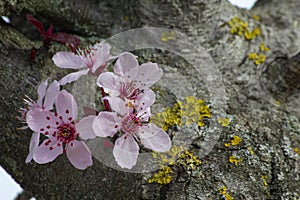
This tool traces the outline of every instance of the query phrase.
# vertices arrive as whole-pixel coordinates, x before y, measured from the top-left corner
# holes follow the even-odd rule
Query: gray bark
[[[38,199],[223,199],[218,189],[225,185],[228,193],[235,199],[300,199],[300,156],[293,149],[300,146],[299,64],[300,29],[299,16],[300,2],[296,0],[280,1],[259,1],[251,11],[241,10],[233,6],[224,0],[164,1],[149,0],[129,1],[89,1],[85,3],[74,1],[12,1],[0,0],[0,15],[10,16],[17,25],[0,24],[0,73],[1,97],[0,117],[1,125],[0,150],[1,154],[0,163],[27,192]],[[195,45],[199,44],[211,55],[222,77],[226,92],[226,113],[233,119],[230,125],[224,128],[212,151],[208,155],[201,157],[203,163],[195,170],[187,170],[179,166],[173,166],[174,173],[172,182],[166,185],[150,184],[146,181],[152,173],[139,174],[123,172],[109,168],[95,159],[93,166],[83,171],[75,170],[64,155],[49,164],[39,165],[35,163],[25,164],[31,134],[30,130],[22,131],[15,130],[22,125],[15,118],[18,109],[24,105],[22,99],[25,94],[31,97],[36,97],[36,85],[48,76],[58,79],[66,72],[54,66],[51,57],[62,45],[53,45],[48,52],[40,48],[39,38],[31,36],[35,31],[22,17],[29,12],[48,24],[53,23],[58,30],[75,34],[81,38],[84,43],[93,42],[128,29],[149,26],[169,28],[179,31],[191,37]],[[260,38],[248,41],[241,37],[229,33],[228,21],[235,16],[248,22],[250,27],[256,23],[260,26],[263,34]],[[258,51],[258,45],[263,41],[271,50],[267,55],[267,61],[258,67],[246,58],[248,53]],[[188,66],[185,62],[178,60],[173,61],[164,56],[154,56],[140,52],[142,58],[158,60],[182,71]],[[32,47],[40,49],[35,64],[29,65],[29,52]],[[224,147],[224,143],[228,143],[235,134],[244,140],[238,146]],[[232,154],[243,160],[236,166],[227,161]],[[201,152],[197,143],[198,138],[194,138],[190,151]],[[254,13],[262,19],[257,23],[252,18]],[[263,181],[262,176],[267,176],[267,186]],[[248,146],[253,149],[254,154],[249,153]],[[276,100],[280,101],[280,105],[273,104]],[[180,89],[180,83],[176,86]]]

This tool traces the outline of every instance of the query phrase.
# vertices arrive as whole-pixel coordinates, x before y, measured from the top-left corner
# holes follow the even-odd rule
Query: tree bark
[[[85,3],[70,0],[66,1],[16,1],[0,0],[0,14],[11,17],[12,24],[0,23],[0,84],[2,89],[0,113],[1,130],[0,147],[0,163],[27,192],[38,199],[223,199],[219,188],[226,186],[228,194],[235,199],[300,199],[300,155],[296,148],[300,149],[299,61],[300,30],[299,15],[300,3],[296,0],[278,1],[259,1],[251,11],[241,10],[224,0],[207,1],[203,0],[180,1],[174,0],[166,1],[148,0],[104,1],[90,0]],[[31,134],[30,130],[22,131],[16,130],[21,124],[15,119],[18,109],[23,107],[24,94],[32,97],[36,96],[36,87],[38,83],[48,77],[55,79],[61,78],[66,71],[56,68],[51,59],[53,54],[59,49],[64,49],[60,44],[53,44],[49,50],[43,49],[41,39],[29,23],[25,21],[24,14],[32,14],[47,25],[54,24],[55,30],[74,34],[82,39],[82,44],[94,42],[126,30],[148,26],[172,29],[183,33],[190,37],[196,47],[203,48],[211,55],[222,77],[220,81],[224,84],[226,93],[226,115],[232,119],[231,124],[224,128],[211,152],[204,156],[197,154],[202,151],[197,142],[200,138],[194,138],[189,150],[194,152],[202,159],[202,164],[194,170],[188,170],[176,165],[172,166],[174,172],[171,183],[164,185],[146,182],[152,173],[128,173],[109,168],[94,158],[94,166],[82,171],[74,169],[64,155],[49,164],[39,165],[35,163],[25,164]],[[249,41],[237,35],[230,34],[229,20],[235,16],[249,23],[250,27],[260,26],[262,33],[260,37]],[[188,64],[173,56],[173,61],[168,57],[139,52],[143,59],[157,60],[172,66],[182,72],[189,68]],[[257,52],[262,41],[271,49],[267,54],[267,60],[258,67],[247,58],[249,52]],[[243,139],[237,146],[224,147],[236,134]],[[30,63],[29,55],[32,46],[39,50],[34,64]],[[230,163],[228,158],[233,155],[241,160],[237,165]],[[253,13],[261,17],[259,21],[253,20]],[[177,86],[179,91],[183,84],[179,82]]]

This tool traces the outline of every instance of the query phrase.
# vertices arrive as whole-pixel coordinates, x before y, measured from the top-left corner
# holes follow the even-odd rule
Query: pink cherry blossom
[[[58,93],[60,89],[60,85],[57,81],[53,81],[47,90],[48,80],[47,78],[46,80],[41,83],[38,87],[37,91],[38,95],[38,99],[36,103],[28,97],[27,98],[29,99],[24,99],[24,100],[28,107],[20,109],[21,115],[22,116],[17,118],[24,123],[26,123],[26,117],[28,112],[32,110],[39,109],[52,110],[53,106],[56,96]],[[26,163],[30,162],[32,160],[34,151],[38,146],[39,142],[40,134],[39,132],[34,132],[32,135],[30,142],[29,153],[26,159]],[[23,130],[28,128],[28,126],[27,125],[20,128],[18,129]]]
[[[133,54],[127,52],[119,55],[117,60],[114,66],[114,73],[110,72],[106,72],[101,74],[98,78],[97,82],[98,86],[104,88],[104,91],[113,97],[119,97],[125,100],[137,100],[139,95],[142,93],[149,93],[149,88],[161,78],[163,71],[158,67],[156,63],[149,62],[139,66],[138,62],[136,58]]]
[[[90,47],[86,50],[78,50],[76,54],[69,52],[60,52],[56,53],[53,57],[54,64],[61,68],[83,69],[79,71],[71,73],[67,75],[60,80],[60,84],[63,85],[70,83],[80,78],[80,76],[88,74],[89,72],[98,76],[98,75],[104,71],[107,62],[113,58],[110,53],[111,46],[108,44],[102,43],[98,43]]]
[[[48,80],[47,78],[46,80],[41,83],[38,87],[37,91],[38,95],[38,99],[36,102],[31,99],[27,96],[26,95],[27,99],[24,99],[26,106],[25,108],[21,108],[19,111],[21,114],[21,116],[17,118],[24,123],[26,123],[26,115],[28,111],[35,109],[43,109],[50,110],[54,107],[53,106],[57,93],[59,92],[60,86],[58,82],[57,81],[53,81],[47,90]],[[19,128],[20,130],[28,128],[28,126],[27,126]]]
[[[30,129],[36,132],[41,133],[47,137],[36,149],[33,154],[33,158],[37,163],[42,164],[52,162],[56,157],[65,152],[72,165],[79,169],[85,169],[92,165],[92,159],[90,151],[84,142],[79,140],[79,134],[85,139],[91,137],[92,137],[93,131],[91,126],[86,126],[86,124],[91,124],[94,119],[94,116],[90,116],[82,119],[78,122],[74,123],[78,112],[77,104],[73,96],[69,93],[63,90],[58,93],[55,102],[56,112],[54,113],[48,110],[36,109],[29,111],[26,118],[27,119],[27,123]]]
[[[111,107],[114,112],[108,112],[106,111],[100,112],[93,122],[93,128],[96,135],[100,137],[113,137],[118,131],[122,135],[115,141],[115,145],[113,149],[113,156],[120,167],[131,169],[136,164],[139,152],[139,148],[138,141],[147,148],[155,151],[162,152],[169,150],[171,146],[171,142],[169,137],[165,131],[153,124],[148,123],[151,115],[150,106],[154,103],[155,97],[154,93],[152,91],[151,95],[143,95],[140,99],[138,104],[135,108],[129,103],[120,98],[106,97],[110,103]]]

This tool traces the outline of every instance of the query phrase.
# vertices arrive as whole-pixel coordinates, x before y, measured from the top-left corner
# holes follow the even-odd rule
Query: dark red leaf
[[[53,25],[52,25],[48,28],[47,33],[47,37],[51,37],[53,33]]]
[[[72,45],[72,46],[76,48],[77,47],[78,47],[80,43],[80,39],[72,35],[66,33],[60,32],[56,32],[58,33],[54,33],[51,37],[51,39],[62,43],[65,44],[67,43]]]
[[[27,20],[35,26],[39,31],[44,38],[48,37],[47,36],[47,35],[43,26],[40,22],[41,21],[39,21],[31,15],[26,15]]]

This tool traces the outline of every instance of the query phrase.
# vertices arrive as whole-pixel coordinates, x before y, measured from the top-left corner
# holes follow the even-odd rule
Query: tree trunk
[[[225,0],[206,1],[202,0],[180,1],[174,0],[164,1],[150,0],[102,1],[92,0],[85,2],[69,0],[65,1],[17,1],[0,0],[0,14],[11,17],[11,24],[0,23],[0,84],[2,89],[0,113],[1,129],[0,149],[1,155],[0,163],[26,191],[26,195],[30,194],[38,199],[219,199],[232,197],[236,199],[300,199],[300,106],[299,102],[300,68],[298,49],[300,45],[299,0],[278,1],[259,1],[251,11],[241,10],[233,6]],[[65,48],[58,44],[52,44],[48,50],[42,47],[41,38],[36,31],[25,19],[25,14],[32,14],[47,25],[53,24],[56,31],[62,31],[79,36],[83,44],[92,43],[103,38],[108,38],[122,31],[143,27],[160,27],[174,30],[188,36],[193,45],[179,44],[182,53],[188,57],[195,57],[205,50],[212,58],[215,64],[211,65],[212,61],[203,57],[201,64],[211,66],[219,74],[212,74],[220,79],[208,79],[204,71],[200,78],[194,74],[191,65],[175,55],[162,51],[135,51],[144,60],[158,61],[180,71],[190,82],[192,89],[183,81],[177,81],[171,91],[183,91],[182,87],[187,87],[191,94],[210,102],[212,114],[217,107],[213,102],[218,102],[226,110],[220,110],[222,116],[230,118],[232,122],[222,130],[214,140],[212,149],[202,145],[200,136],[193,136],[188,149],[202,161],[201,165],[194,169],[188,169],[178,163],[171,166],[173,170],[172,181],[166,185],[146,182],[155,172],[139,173],[128,173],[108,167],[95,158],[93,166],[81,171],[72,167],[65,156],[61,156],[50,164],[40,165],[33,163],[25,164],[31,134],[30,130],[22,131],[16,130],[21,124],[15,119],[18,109],[23,107],[24,94],[35,98],[37,84],[48,77],[59,80],[66,72],[54,66],[51,58],[54,53]],[[260,26],[261,34],[248,41],[243,35],[231,34],[228,23],[234,16],[248,23],[249,30]],[[252,52],[266,54],[266,61],[256,65],[247,55]],[[37,56],[33,65],[29,58],[31,47],[37,48]],[[233,136],[239,136],[243,141],[236,145],[223,146],[232,140]],[[191,128],[178,128],[178,132],[183,132],[189,135],[196,131]],[[258,49],[262,42],[271,50],[267,52]],[[213,99],[214,91],[223,92],[220,99]],[[177,100],[184,98],[184,92],[176,95]],[[216,90],[212,91],[209,87],[215,83]],[[254,14],[260,17],[260,21],[252,18]],[[168,76],[179,78],[171,71]],[[230,162],[231,156],[238,160]],[[166,101],[171,101],[168,95]],[[177,35],[176,42],[181,36]],[[228,189],[222,190],[223,185]]]

